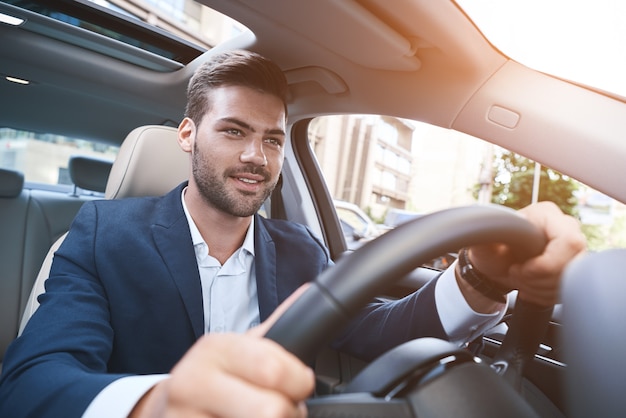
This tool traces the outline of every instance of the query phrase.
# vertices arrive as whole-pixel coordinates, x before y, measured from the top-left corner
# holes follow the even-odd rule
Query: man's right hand
[[[245,334],[208,334],[199,339],[175,366],[170,373],[170,377],[160,382],[142,397],[129,417],[209,417],[213,418],[240,417],[278,418],[306,417],[307,413],[304,401],[313,391],[315,380],[313,371],[292,354],[273,341],[261,338],[282,312],[305,290],[306,286],[293,293],[264,323]]]

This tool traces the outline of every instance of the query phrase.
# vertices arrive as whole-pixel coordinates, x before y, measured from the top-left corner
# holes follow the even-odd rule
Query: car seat
[[[180,149],[177,140],[177,128],[155,125],[148,125],[136,128],[127,135],[112,166],[106,185],[105,194],[105,199],[120,199],[129,197],[152,196],[159,196],[166,193],[188,178],[190,171],[190,160],[188,155]],[[65,233],[53,244],[48,252],[33,286],[22,317],[18,335],[21,334],[29,319],[39,306],[38,296],[45,291],[44,282],[48,277],[54,254],[61,244],[66,235]]]

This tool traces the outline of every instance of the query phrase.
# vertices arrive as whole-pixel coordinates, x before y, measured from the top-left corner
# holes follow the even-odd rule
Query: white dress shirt
[[[210,250],[194,223],[189,224],[201,281],[203,301],[205,332],[231,332],[242,333],[260,323],[254,259],[254,219],[253,217],[242,246],[222,265],[218,260],[210,255]]]

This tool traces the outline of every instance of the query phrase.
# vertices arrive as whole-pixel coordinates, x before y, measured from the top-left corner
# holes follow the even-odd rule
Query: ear
[[[192,151],[196,135],[196,127],[194,122],[189,118],[185,117],[180,124],[178,128],[178,143],[182,150],[188,153]]]

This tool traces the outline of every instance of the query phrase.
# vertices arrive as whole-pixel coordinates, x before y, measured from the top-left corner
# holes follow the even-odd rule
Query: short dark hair
[[[236,50],[218,54],[209,61],[202,64],[196,71],[189,82],[187,92],[187,101],[185,116],[191,119],[198,125],[202,118],[209,110],[210,106],[207,93],[212,89],[224,86],[243,86],[258,90],[278,97],[283,102],[286,115],[287,105],[288,85],[284,74],[278,65],[257,53],[243,50]]]

